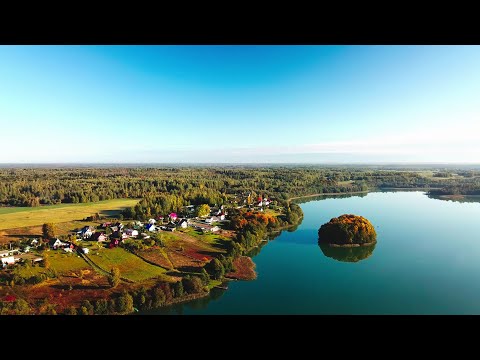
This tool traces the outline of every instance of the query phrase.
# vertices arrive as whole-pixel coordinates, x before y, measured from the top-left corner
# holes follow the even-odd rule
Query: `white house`
[[[76,233],[78,234],[84,239],[90,238],[93,234],[93,228],[89,226],[86,226]]]
[[[212,232],[216,232],[220,230],[221,229],[217,226],[213,226],[210,230]]]
[[[132,229],[127,229],[126,231],[125,229],[125,234],[131,237],[135,237],[139,235],[139,234],[138,230]]]
[[[31,240],[30,245],[30,246],[34,247],[38,246],[39,242],[38,239],[35,238]]]
[[[187,219],[183,219],[178,223],[178,227],[179,226],[182,228],[186,228],[188,227],[188,223]]]
[[[73,251],[73,249],[69,247],[65,247],[63,250],[68,253],[72,253]]]
[[[156,220],[152,218],[153,219],[149,219],[148,222],[150,224],[155,224],[156,222]]]
[[[59,247],[67,245],[67,244],[63,242],[59,239],[58,238],[51,244],[53,245],[51,245],[53,249],[57,249]]]
[[[212,217],[207,217],[205,220],[206,223],[211,224],[214,220],[214,218]]]
[[[3,257],[0,259],[3,267],[8,266],[6,265],[14,264],[15,262],[15,260],[13,256],[6,256],[8,257]]]
[[[89,253],[89,249],[87,248],[82,248],[82,250],[84,254],[88,254]]]

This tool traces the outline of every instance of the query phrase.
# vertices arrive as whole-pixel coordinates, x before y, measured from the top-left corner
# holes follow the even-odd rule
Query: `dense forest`
[[[299,166],[251,167],[232,166],[218,167],[171,167],[159,168],[54,168],[8,168],[0,169],[0,205],[9,206],[36,206],[65,203],[78,203],[93,202],[118,198],[141,198],[146,200],[141,206],[146,207],[154,202],[167,209],[180,207],[187,204],[222,204],[229,200],[234,202],[238,196],[249,193],[254,197],[258,195],[275,197],[279,200],[297,196],[313,194],[362,191],[386,188],[433,188],[439,194],[480,194],[480,172],[476,170],[438,170],[426,176],[425,171],[415,170],[392,170],[364,168]]]

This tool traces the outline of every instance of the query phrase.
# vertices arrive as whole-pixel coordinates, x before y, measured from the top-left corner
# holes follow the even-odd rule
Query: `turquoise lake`
[[[266,244],[254,258],[258,278],[253,281],[231,281],[227,291],[216,290],[207,298],[148,312],[150,314],[480,314],[480,202],[457,202],[433,199],[420,192],[376,192],[361,196],[341,197],[332,197],[300,203],[304,214],[303,222],[292,232],[283,231],[280,236]],[[345,262],[324,255],[317,242],[317,231],[320,226],[331,219],[345,213],[361,215],[370,220],[377,232],[377,243],[371,254],[363,253],[360,257],[367,257],[357,262]],[[333,254],[341,259],[341,254]]]

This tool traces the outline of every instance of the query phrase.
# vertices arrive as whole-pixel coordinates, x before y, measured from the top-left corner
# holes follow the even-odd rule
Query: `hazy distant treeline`
[[[343,168],[287,167],[229,167],[119,168],[50,168],[0,169],[0,204],[15,206],[35,206],[65,203],[81,203],[120,198],[137,198],[152,199],[160,196],[164,197],[162,201],[174,202],[176,207],[191,203],[200,203],[221,204],[229,198],[251,192],[253,198],[259,195],[275,197],[280,200],[295,196],[337,192],[341,193],[388,187],[417,188],[435,187],[449,190],[474,192],[480,189],[479,172],[471,171],[456,172],[460,175],[449,179],[448,174],[435,177],[424,176],[422,172],[373,170],[369,168]],[[165,198],[167,194],[174,197]]]

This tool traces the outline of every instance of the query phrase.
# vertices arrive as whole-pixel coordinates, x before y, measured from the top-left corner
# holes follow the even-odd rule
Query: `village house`
[[[155,231],[156,229],[155,225],[153,224],[146,224],[145,227],[146,230],[149,231]],[[138,231],[137,234],[138,236]]]
[[[138,230],[132,229],[126,229],[124,233],[130,237],[134,237],[138,236],[139,233]]]
[[[93,231],[94,229],[90,226],[86,226],[76,233],[83,239],[86,239],[91,237],[93,235]]]
[[[178,224],[179,227],[184,228],[184,229],[188,227],[188,220],[186,219],[181,219]]]
[[[51,247],[55,250],[61,247],[63,247],[67,245],[68,244],[61,241],[61,240],[57,238],[57,239],[51,241]]]
[[[220,230],[221,229],[217,226],[214,226],[206,224],[197,223],[195,227],[203,232],[216,232]]]
[[[112,232],[119,231],[117,230],[121,230],[125,227],[124,226],[122,223],[118,222],[116,223],[112,226],[109,227],[112,229]]]
[[[185,211],[186,212],[190,212],[190,213],[194,212],[195,208],[195,206],[193,205],[188,205],[184,207]]]
[[[94,241],[103,242],[107,240],[108,238],[106,234],[102,232],[96,232],[91,236],[90,240]]]
[[[39,244],[39,240],[35,238],[31,240],[30,245],[30,246],[35,247],[37,247]]]
[[[175,221],[177,218],[177,214],[175,213],[170,213],[169,216],[170,221]]]
[[[6,267],[7,265],[11,265],[15,263],[15,258],[12,256],[5,256],[7,257],[2,257],[0,258],[2,266],[2,267]]]
[[[152,218],[153,219],[149,219],[148,222],[150,224],[155,224],[156,222],[156,220]]]
[[[88,254],[89,253],[89,249],[87,248],[81,248],[81,249],[84,254]]]
[[[117,239],[111,239],[109,246],[109,248],[117,247],[119,243],[119,240]]]

